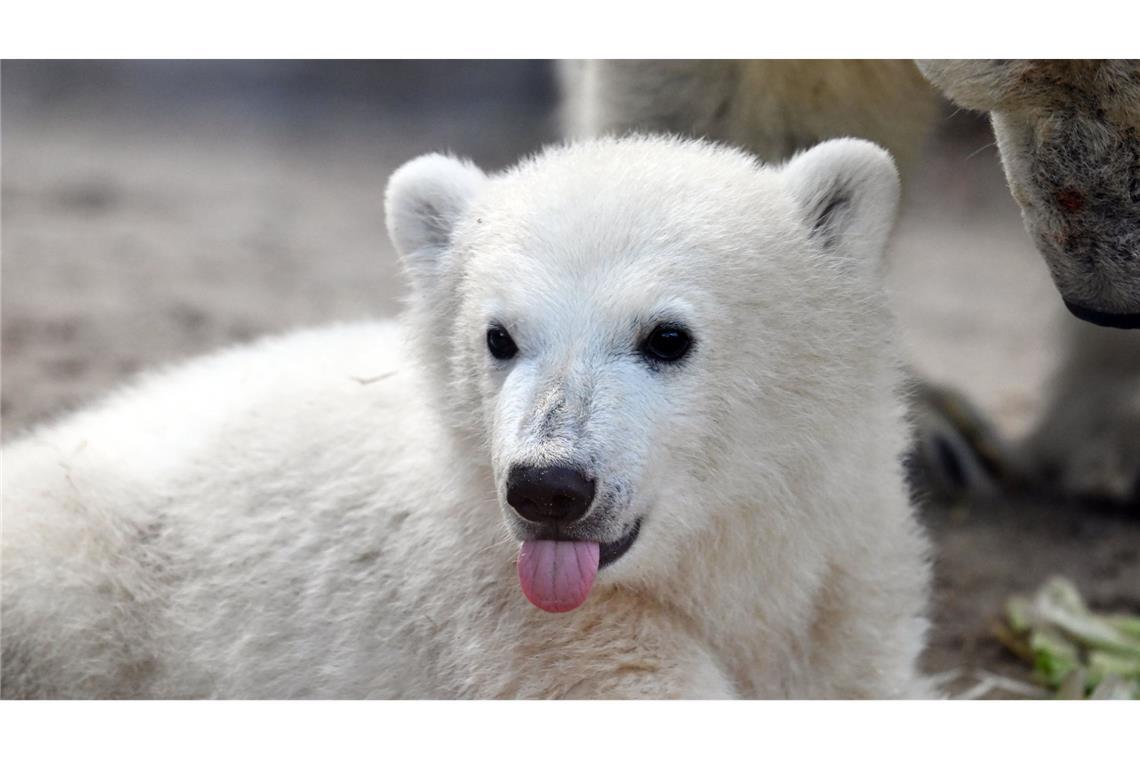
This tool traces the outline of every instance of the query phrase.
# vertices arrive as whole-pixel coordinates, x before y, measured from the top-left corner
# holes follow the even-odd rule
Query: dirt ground
[[[195,355],[219,346],[300,326],[394,314],[401,289],[380,209],[388,173],[405,160],[428,150],[452,149],[492,169],[508,163],[552,136],[550,80],[538,64],[331,66],[315,69],[295,64],[138,64],[4,64],[2,72],[2,410],[4,439],[97,397],[142,368]],[[1058,359],[1059,300],[1007,194],[989,130],[974,115],[948,112],[919,164],[908,173],[902,215],[890,260],[890,286],[912,362],[925,376],[966,391],[1012,437],[1026,432],[1043,405],[1043,383]],[[1070,576],[1095,607],[1140,613],[1140,521],[1090,512],[1071,505],[997,500],[923,506],[923,517],[936,544],[933,633],[925,664],[930,673],[946,674],[950,693],[960,693],[988,672],[1028,681],[1027,670],[1003,651],[988,632],[1008,594],[1033,589],[1054,572]]]

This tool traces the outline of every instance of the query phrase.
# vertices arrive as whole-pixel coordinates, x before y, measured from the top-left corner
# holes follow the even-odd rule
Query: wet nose
[[[580,518],[588,511],[595,494],[595,482],[580,471],[571,467],[560,465],[538,467],[515,465],[509,471],[507,485],[507,500],[517,513],[527,520],[540,523],[571,522]]]

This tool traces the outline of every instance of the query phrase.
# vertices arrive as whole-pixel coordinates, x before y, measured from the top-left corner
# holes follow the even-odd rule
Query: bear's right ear
[[[893,226],[899,200],[899,179],[893,161],[885,150],[866,140],[844,138],[827,141],[795,156],[783,167],[782,176],[798,206],[802,220],[811,238],[818,243],[822,251],[864,271],[869,266],[875,271],[884,254],[889,233]]]
[[[450,156],[434,153],[418,157],[404,164],[390,178],[385,195],[386,221],[390,237],[416,288],[427,286],[440,274],[442,260],[446,254],[455,225],[477,191],[486,180],[486,175],[473,163]]]

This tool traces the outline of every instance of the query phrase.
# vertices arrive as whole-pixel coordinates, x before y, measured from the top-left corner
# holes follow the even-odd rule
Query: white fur
[[[148,377],[90,410],[34,433],[4,450],[3,631],[4,696],[299,697],[890,697],[925,694],[915,663],[925,633],[926,549],[904,492],[899,461],[904,445],[896,350],[877,265],[897,201],[897,178],[884,151],[852,139],[828,143],[780,168],[764,167],[738,151],[666,138],[633,138],[557,147],[496,177],[446,156],[419,158],[393,175],[387,199],[390,229],[414,286],[403,324],[346,325],[270,339]],[[514,563],[522,527],[502,501],[505,470],[513,461],[569,457],[592,464],[605,541],[642,517],[641,535],[627,554],[602,572],[588,601],[574,613],[548,614],[530,606],[519,589]],[[652,368],[637,350],[639,336],[662,318],[684,321],[697,342],[678,365]],[[489,321],[504,324],[520,347],[515,360],[495,361],[484,346]]]

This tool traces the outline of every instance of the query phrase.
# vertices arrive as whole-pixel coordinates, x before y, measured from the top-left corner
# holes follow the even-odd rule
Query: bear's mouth
[[[637,518],[630,530],[625,535],[613,542],[599,544],[599,569],[604,568],[621,558],[633,545],[639,535],[641,523],[641,518]]]
[[[571,528],[561,528],[557,526],[544,528],[532,534],[526,540],[565,542],[591,542],[597,544],[599,553],[598,566],[599,570],[612,564],[625,555],[636,541],[639,536],[642,518],[638,517],[627,531],[619,538],[607,543],[594,540],[590,535],[591,531],[587,529],[578,531]]]
[[[540,538],[525,539],[520,547],[517,563],[518,577],[523,593],[532,604],[547,612],[566,612],[575,609],[585,601],[600,569],[615,562],[628,551],[639,535],[641,522],[639,518],[624,536],[615,541],[604,544],[596,541]]]

